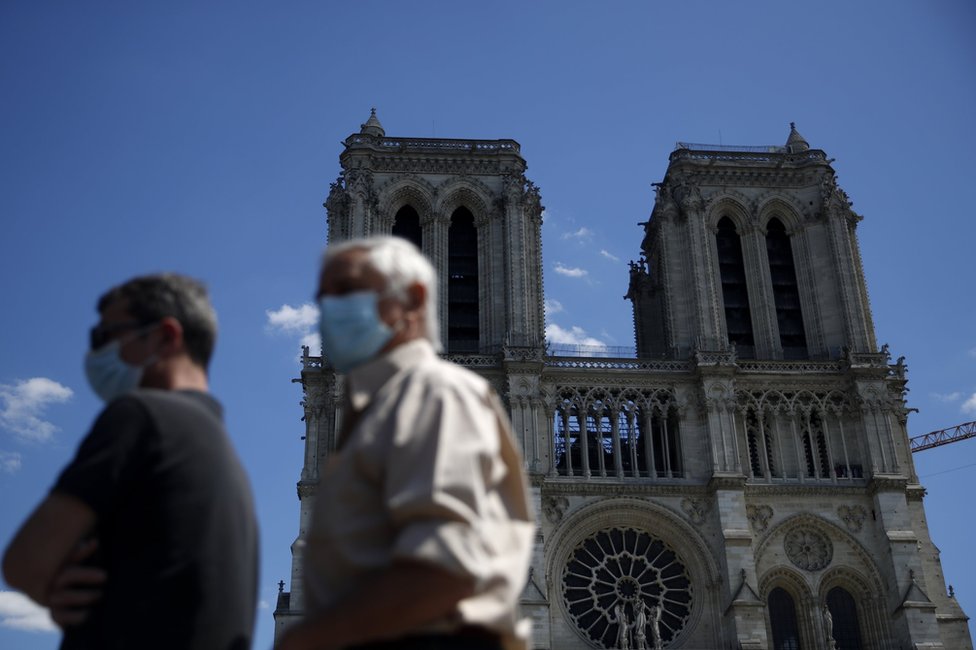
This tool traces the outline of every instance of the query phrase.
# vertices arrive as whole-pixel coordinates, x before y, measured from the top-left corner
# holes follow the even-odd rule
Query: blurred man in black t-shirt
[[[171,648],[209,650],[243,650],[251,646],[257,594],[257,529],[249,483],[223,427],[221,405],[208,393],[207,368],[216,337],[216,318],[204,287],[193,279],[173,274],[138,277],[106,293],[99,301],[100,322],[91,331],[91,348],[84,362],[90,384],[107,405],[48,495],[23,525],[4,554],[3,569],[6,581],[49,609],[65,633],[61,648]]]

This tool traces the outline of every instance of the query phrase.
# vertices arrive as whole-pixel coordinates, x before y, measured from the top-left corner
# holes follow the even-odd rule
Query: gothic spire
[[[366,123],[362,124],[360,133],[363,134],[379,137],[385,137],[385,131],[383,128],[376,115],[376,110],[375,107],[371,109],[371,114]]]
[[[791,121],[790,126],[790,133],[786,145],[787,149],[792,153],[796,153],[808,150],[810,148],[808,143],[802,135],[796,130],[795,123]]]

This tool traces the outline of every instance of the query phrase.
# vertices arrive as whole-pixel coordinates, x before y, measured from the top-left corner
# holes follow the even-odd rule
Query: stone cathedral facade
[[[544,340],[540,197],[514,140],[460,140],[387,137],[375,114],[344,142],[340,174],[326,201],[329,241],[389,232],[415,241],[438,268],[442,339],[448,357],[488,378],[506,402],[533,486],[539,520],[534,558],[521,609],[533,622],[533,648],[560,650],[594,648],[959,650],[972,647],[966,616],[946,588],[937,550],[930,538],[906,432],[906,369],[875,337],[856,235],[859,220],[823,151],[811,148],[793,127],[785,145],[747,148],[679,144],[672,154],[625,289],[634,313],[636,354],[629,358],[552,354]],[[303,613],[302,547],[316,494],[318,472],[332,451],[341,416],[342,377],[306,349],[302,373],[307,444],[298,491],[302,506],[289,591],[281,591],[275,613],[277,632]]]

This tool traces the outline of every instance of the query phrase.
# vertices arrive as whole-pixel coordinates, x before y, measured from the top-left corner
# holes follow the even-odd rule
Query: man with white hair
[[[346,375],[343,420],[336,447],[322,473],[305,553],[306,619],[285,633],[279,647],[283,650],[347,648],[359,650],[400,649],[492,649],[527,648],[527,621],[517,621],[517,601],[526,581],[534,527],[525,476],[504,410],[488,384],[475,374],[438,357],[436,278],[433,268],[416,247],[399,237],[373,237],[345,242],[327,249],[318,287],[323,353],[331,364]]]

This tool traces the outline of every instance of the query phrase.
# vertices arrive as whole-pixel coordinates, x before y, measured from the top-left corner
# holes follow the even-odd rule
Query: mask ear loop
[[[119,344],[119,354],[121,354],[121,346],[133,340],[150,332],[154,329],[160,326],[161,323],[157,322],[143,327],[128,336],[118,340]],[[137,366],[143,370],[159,361],[160,357],[157,349],[157,351],[150,355]]]

